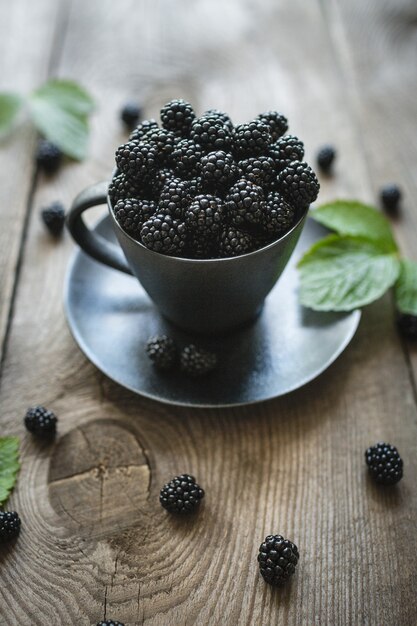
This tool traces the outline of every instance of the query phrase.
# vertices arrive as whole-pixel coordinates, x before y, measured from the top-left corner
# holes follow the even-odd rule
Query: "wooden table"
[[[263,109],[280,108],[290,116],[291,131],[305,139],[308,160],[322,142],[333,141],[339,152],[335,177],[322,180],[321,201],[342,196],[374,202],[379,185],[391,180],[401,183],[405,196],[402,217],[394,227],[403,252],[416,259],[417,215],[414,204],[417,190],[417,7],[414,0],[263,0],[67,0],[16,0],[0,3],[1,88],[28,91],[51,76],[75,77],[93,93],[100,107],[93,121],[90,156],[86,163],[66,165],[52,181],[36,174],[32,157],[36,136],[26,125],[0,149],[1,229],[0,233],[1,433],[21,436],[22,471],[8,508],[19,510],[24,526],[17,544],[0,548],[0,616],[8,626],[93,624],[107,615],[130,625],[240,624],[409,626],[417,623],[416,567],[417,433],[416,348],[401,342],[395,329],[391,296],[365,310],[360,329],[350,347],[331,369],[302,390],[280,399],[240,410],[191,410],[166,406],[132,395],[107,379],[86,360],[71,338],[64,317],[62,301],[64,273],[74,246],[67,235],[61,243],[51,241],[39,221],[39,208],[57,198],[68,205],[78,190],[111,174],[114,149],[124,138],[116,112],[127,97],[140,95],[150,117],[171,97],[184,96],[200,111],[213,107],[228,110],[236,121],[244,121]],[[293,583],[278,593],[265,585],[258,574],[256,559],[259,542],[269,532],[279,532],[296,541],[302,555]],[[165,514],[158,502],[159,487],[167,478],[182,471],[194,472],[207,492],[205,504],[196,518],[176,520]],[[365,447],[381,439],[396,443],[405,461],[405,479],[394,489],[378,489],[368,481],[363,458]],[[22,417],[28,405],[46,404],[59,415],[59,435],[54,445],[37,445],[23,428]]]

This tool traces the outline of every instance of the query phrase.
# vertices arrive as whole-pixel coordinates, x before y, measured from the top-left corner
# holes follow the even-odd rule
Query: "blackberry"
[[[218,151],[210,152],[201,159],[201,176],[203,187],[214,192],[225,190],[236,181],[240,174],[240,171],[231,154],[220,150]]]
[[[146,351],[149,358],[155,367],[162,370],[168,370],[173,367],[177,360],[177,349],[173,340],[165,335],[151,337],[146,344]]]
[[[266,153],[269,146],[272,140],[271,134],[268,125],[259,120],[255,120],[249,123],[237,126],[235,130],[234,145],[234,151],[238,160]]]
[[[262,220],[265,207],[265,202],[262,188],[247,180],[241,179],[231,187],[225,199],[225,203],[226,211],[235,225],[250,224],[260,224]]]
[[[128,175],[136,178],[142,184],[146,184],[156,172],[158,165],[158,155],[155,146],[135,141],[131,141],[120,146],[116,152],[116,164],[120,171]]]
[[[159,200],[159,205],[161,212],[170,214],[173,217],[177,219],[182,219],[185,211],[192,201],[190,186],[187,182],[177,178],[171,178],[173,179],[168,179],[161,192]]]
[[[220,257],[233,257],[242,255],[251,252],[255,249],[256,245],[254,238],[248,233],[239,230],[232,226],[227,226],[220,235],[219,251]]]
[[[380,192],[380,199],[383,207],[387,212],[395,213],[398,209],[401,198],[401,191],[397,184],[388,184],[383,187]]]
[[[140,187],[127,176],[124,174],[117,174],[112,180],[109,186],[108,193],[111,201],[114,206],[117,202],[117,201],[121,199],[139,197],[141,193]]]
[[[180,356],[181,370],[190,377],[195,377],[195,378],[206,375],[215,369],[217,365],[217,356],[213,353],[196,346],[194,344],[190,344],[183,349]]]
[[[188,139],[184,139],[178,142],[172,154],[172,162],[174,169],[178,175],[186,177],[195,177],[200,173],[201,165],[201,159],[203,155],[203,152],[200,146],[193,141]]]
[[[386,485],[391,485],[400,481],[403,475],[403,462],[396,447],[386,443],[380,442],[366,450],[365,455],[366,462],[370,474],[376,482]]]
[[[294,161],[278,174],[278,184],[284,197],[297,208],[305,209],[317,198],[320,186],[314,171],[304,162]]]
[[[143,244],[149,249],[167,255],[179,255],[185,246],[186,236],[186,231],[184,223],[172,218],[171,216],[158,213],[153,216],[147,221],[144,224],[141,231],[141,239]]]
[[[262,225],[266,232],[272,235],[281,235],[290,229],[294,222],[295,216],[295,210],[293,206],[287,203],[281,195],[277,192],[270,192],[267,197],[266,205]]]
[[[413,340],[417,340],[417,316],[411,314],[399,313],[397,316],[397,326],[400,332],[405,338]]]
[[[156,130],[159,128],[157,122],[153,119],[149,120],[145,120],[138,125],[132,132],[129,138],[129,141],[135,141],[140,142],[144,140],[150,130]]]
[[[142,109],[137,103],[133,102],[127,102],[123,107],[120,112],[120,118],[123,123],[128,130],[132,130],[138,123],[142,115]]]
[[[5,542],[15,537],[19,534],[21,525],[21,521],[19,516],[16,512],[12,511],[0,511],[0,542]]]
[[[201,233],[197,231],[197,233],[189,233],[187,241],[187,256],[191,258],[200,259],[218,258],[219,254],[219,233],[208,237],[201,236]]]
[[[111,619],[108,620],[97,622],[97,626],[124,626],[124,624],[118,621]]]
[[[228,114],[224,112],[217,109],[211,109],[209,110],[204,112],[202,117],[210,117],[215,118],[219,120],[224,124],[228,126],[229,126],[230,129],[233,129],[233,124],[231,119]]]
[[[42,219],[45,225],[49,231],[53,236],[57,237],[61,235],[64,227],[65,221],[65,210],[63,205],[59,202],[54,202],[46,207],[42,209],[41,214]]]
[[[263,187],[269,187],[275,175],[275,168],[273,159],[271,157],[263,156],[253,157],[243,160],[238,163],[244,178],[257,185]]]
[[[59,168],[62,161],[62,152],[60,148],[51,142],[45,139],[43,139],[38,142],[36,153],[36,161],[39,167],[47,174],[54,174]]]
[[[162,487],[159,498],[161,506],[171,513],[185,513],[190,512],[198,507],[202,498],[204,497],[204,490],[196,483],[196,479],[192,476],[187,474],[183,474],[173,478],[173,479]]]
[[[157,211],[157,205],[152,201],[143,200],[131,198],[119,200],[114,207],[114,213],[117,221],[125,232],[132,236],[135,239],[140,240],[140,234],[143,224]]]
[[[202,193],[203,189],[202,178],[199,176],[195,177],[190,179],[191,180],[183,181],[186,183],[190,196],[193,198],[198,195]]]
[[[182,99],[175,99],[166,104],[161,110],[160,114],[163,127],[168,130],[173,132],[177,135],[181,136],[188,137],[190,132],[192,122],[195,118],[195,114],[190,104]]]
[[[55,434],[56,431],[57,419],[56,415],[51,411],[42,406],[36,406],[28,409],[25,416],[24,421],[26,427],[28,431],[38,436],[42,436],[47,437]]]
[[[257,120],[258,119],[269,126],[270,132],[274,142],[287,132],[288,128],[288,121],[286,117],[281,113],[276,111],[267,111],[269,112],[262,113],[257,116]]]
[[[293,574],[299,559],[299,552],[297,546],[292,542],[279,535],[268,535],[260,546],[258,556],[258,560],[260,572],[265,581],[270,584],[276,586],[283,586]]]
[[[170,165],[172,155],[177,143],[177,139],[172,132],[157,127],[149,130],[146,135],[145,142],[150,144],[156,148],[158,161],[161,165]]]
[[[333,146],[329,145],[324,145],[318,150],[316,158],[317,164],[320,169],[326,173],[330,172],[332,166],[336,156],[336,151]]]
[[[156,199],[159,199],[161,193],[166,184],[170,181],[176,178],[175,174],[173,170],[169,168],[162,168],[157,171],[150,182],[150,186]]]
[[[276,171],[280,172],[292,162],[295,161],[301,161],[304,155],[304,143],[296,137],[291,135],[286,135],[280,139],[270,147],[270,154],[274,162]]]
[[[223,207],[220,199],[210,195],[197,195],[193,201],[185,212],[185,216],[184,220],[189,231],[195,234],[199,232],[202,237],[214,237],[219,231],[222,223],[223,215]]]
[[[228,151],[231,149],[233,138],[233,130],[228,123],[226,123],[217,116],[204,115],[193,122],[190,135],[193,140],[200,145],[205,152],[210,152],[216,150],[223,150]]]

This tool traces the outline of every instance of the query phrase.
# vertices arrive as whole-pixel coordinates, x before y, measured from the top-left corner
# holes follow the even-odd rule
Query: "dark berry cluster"
[[[286,134],[288,127],[287,119],[280,112],[270,111],[260,114],[253,121],[235,126],[226,113],[212,108],[198,118],[189,103],[182,100],[172,100],[161,109],[161,128],[155,120],[142,121],[132,133],[127,143],[119,147],[116,153],[117,171],[109,187],[109,194],[116,220],[126,233],[153,251],[168,255],[199,259],[232,257],[252,252],[280,238],[294,226],[318,195],[319,183],[313,170],[303,161],[304,145],[296,136]]]

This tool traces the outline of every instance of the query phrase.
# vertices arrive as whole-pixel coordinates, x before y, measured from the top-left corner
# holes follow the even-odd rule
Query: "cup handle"
[[[120,248],[105,239],[88,228],[85,223],[82,217],[82,213],[88,209],[94,206],[107,203],[108,182],[104,181],[93,185],[83,190],[74,200],[66,219],[67,227],[73,238],[83,251],[96,260],[119,271],[132,275],[130,268]]]

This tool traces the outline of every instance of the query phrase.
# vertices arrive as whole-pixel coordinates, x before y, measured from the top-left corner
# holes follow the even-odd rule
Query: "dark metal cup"
[[[200,260],[167,256],[150,250],[124,232],[117,222],[107,193],[108,183],[102,182],[87,188],[76,197],[67,218],[67,225],[73,238],[84,251],[95,259],[115,269],[135,276],[163,315],[176,325],[190,332],[209,334],[222,333],[244,325],[257,317],[261,310],[265,299],[282,273],[295,247],[304,225],[307,211],[301,216],[293,227],[281,238],[256,251],[236,257],[228,258]],[[87,208],[107,203],[114,230],[122,249],[107,241],[86,227],[81,215]]]

